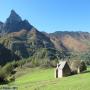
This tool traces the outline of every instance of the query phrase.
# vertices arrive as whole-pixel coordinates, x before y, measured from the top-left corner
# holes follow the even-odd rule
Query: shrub
[[[12,64],[13,63],[10,63],[6,64],[3,68],[3,70],[7,75],[11,75],[12,71],[13,73],[14,67]]]
[[[0,84],[8,83],[8,78],[12,76],[14,73],[13,73],[15,68],[14,67],[12,63],[9,63],[4,66],[0,68]]]
[[[0,84],[3,84],[7,82],[7,75],[6,74],[2,68],[0,68]]]

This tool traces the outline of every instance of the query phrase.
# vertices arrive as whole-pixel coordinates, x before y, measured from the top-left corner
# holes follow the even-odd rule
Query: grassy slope
[[[67,77],[60,79],[55,79],[54,76],[54,69],[45,69],[36,68],[32,69],[24,69],[19,72],[18,75],[20,74],[20,72],[24,74],[24,75],[18,76],[15,82],[16,83],[12,83],[16,86],[18,86],[18,90],[90,90],[90,72],[85,73],[77,75],[75,75]],[[89,71],[90,69],[90,68],[88,69]]]

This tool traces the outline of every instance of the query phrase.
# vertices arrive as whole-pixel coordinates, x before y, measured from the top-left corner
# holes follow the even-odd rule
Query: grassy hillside
[[[24,69],[19,69],[20,73],[19,71],[16,75],[17,78],[15,82],[11,84],[8,85],[10,86],[14,86],[18,87],[18,90],[90,90],[90,84],[89,86],[90,82],[90,68],[87,69],[89,70],[85,73],[80,74],[67,77],[65,77],[61,79],[55,79],[54,76],[54,69],[50,68],[52,69],[47,69],[33,68],[34,69],[27,68],[29,69],[22,68]]]

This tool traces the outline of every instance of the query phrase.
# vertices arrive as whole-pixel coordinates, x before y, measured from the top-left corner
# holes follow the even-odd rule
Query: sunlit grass
[[[90,68],[88,68],[88,72],[80,74],[67,77],[65,77],[61,79],[55,79],[54,76],[54,69],[52,68],[48,69],[34,68],[32,69],[25,69],[22,71],[20,72],[26,72],[26,74],[22,75],[19,77],[17,77],[16,81],[12,84],[8,84],[12,86],[13,85],[18,87],[18,90],[90,90],[90,71],[89,73]]]

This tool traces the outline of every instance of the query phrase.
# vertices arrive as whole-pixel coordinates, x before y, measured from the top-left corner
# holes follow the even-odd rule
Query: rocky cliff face
[[[5,23],[3,24],[2,31],[6,33],[17,32],[23,29],[25,29],[29,31],[33,26],[29,24],[30,23],[26,20],[22,20],[22,18],[13,10],[12,10],[10,15],[7,19]]]
[[[12,24],[14,22],[21,22],[22,20],[22,18],[13,10],[11,10],[11,13],[9,17],[7,18],[6,23],[11,23]]]

